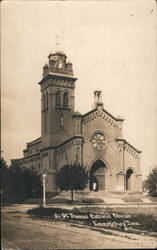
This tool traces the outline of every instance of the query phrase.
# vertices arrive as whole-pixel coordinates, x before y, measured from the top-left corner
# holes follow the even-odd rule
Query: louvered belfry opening
[[[69,105],[69,97],[67,92],[65,92],[63,96],[63,105],[64,107],[68,107]]]
[[[61,95],[60,91],[57,91],[56,96],[56,107],[60,107],[61,105]]]

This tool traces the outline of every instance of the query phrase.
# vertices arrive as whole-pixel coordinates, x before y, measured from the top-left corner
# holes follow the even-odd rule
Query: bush
[[[149,194],[149,195],[157,197],[157,167],[155,167],[149,175],[147,179],[144,181],[143,185],[144,189],[148,190]]]
[[[38,198],[42,197],[42,186],[41,179],[37,172],[28,168],[22,168],[17,165],[9,166],[7,166],[7,165],[3,158],[2,158],[0,162],[1,166],[1,178],[2,184],[1,182],[2,192],[2,203],[19,203],[25,200],[25,199],[34,198]]]
[[[27,213],[30,214],[38,216],[51,216],[55,214],[55,213],[58,214],[65,213],[69,212],[69,210],[58,208],[46,208],[42,206],[41,206],[31,209],[28,210]]]
[[[143,225],[143,229],[148,231],[157,232],[157,222],[155,218],[151,215],[138,214],[135,218],[139,221],[139,223]]]

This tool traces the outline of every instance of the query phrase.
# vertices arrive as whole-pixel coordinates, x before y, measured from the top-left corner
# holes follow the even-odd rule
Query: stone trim
[[[91,111],[82,116],[83,118],[83,119],[82,123],[85,124],[89,122],[97,117],[100,117],[110,124],[112,126],[116,128],[118,127],[119,128],[117,121],[117,119],[112,117],[111,115],[103,110],[99,110],[95,109]]]
[[[59,79],[57,78],[64,80],[69,80],[76,81],[77,79],[78,78],[68,75],[60,74],[50,73],[44,77],[38,84],[40,85],[49,79],[53,79],[51,78],[55,79]]]
[[[124,139],[116,139],[117,141],[121,141],[122,142],[123,140],[124,145],[123,143],[124,147],[124,150],[127,151],[132,154],[135,154],[135,151],[137,153],[141,153],[143,152],[137,149]]]
[[[41,87],[41,91],[43,91],[49,87],[49,86],[53,86],[58,87],[65,88],[65,87],[70,89],[74,89],[75,87],[74,82],[70,82],[72,81],[68,82],[64,83],[65,84],[60,84],[59,81],[58,79],[58,83],[46,82],[47,83],[42,86]]]
[[[41,142],[41,137],[38,138],[32,141],[27,143],[27,145],[30,145],[28,146],[36,144],[40,142]]]
[[[106,113],[110,118],[111,118],[115,121],[124,121],[124,119],[122,118],[117,118],[112,115],[107,111],[104,109],[100,110],[99,111],[102,112]],[[97,109],[94,109],[88,112],[83,115],[83,117],[84,119],[86,115],[87,116],[94,112],[99,110]]]
[[[83,141],[83,136],[81,135],[79,136],[74,136],[70,138],[62,143],[56,146],[51,146],[44,148],[40,149],[40,152],[51,149],[55,149],[53,150],[57,149],[62,146],[66,144],[74,139],[82,139]]]
[[[82,145],[82,139],[81,135],[79,139],[79,136],[76,136],[76,139],[75,137],[71,138],[73,139],[66,142],[67,143],[60,145],[61,146],[57,147],[56,154],[59,154],[64,152],[69,149],[73,146],[75,145],[76,146]]]
[[[37,158],[38,154],[40,158],[40,152],[38,153],[31,155],[18,159],[13,159],[11,160],[13,163],[17,161],[17,162],[27,160],[27,161],[30,160],[29,158],[37,157],[33,159],[38,160],[39,160],[38,156]]]

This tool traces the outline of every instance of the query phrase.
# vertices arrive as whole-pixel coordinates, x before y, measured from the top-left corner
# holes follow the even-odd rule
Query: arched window
[[[56,107],[60,107],[61,105],[61,95],[60,91],[57,91],[56,94]]]
[[[68,107],[69,105],[69,97],[67,92],[65,92],[63,96],[63,105],[64,107]]]

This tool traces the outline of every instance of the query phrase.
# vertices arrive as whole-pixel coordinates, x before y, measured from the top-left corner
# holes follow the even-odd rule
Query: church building
[[[23,151],[23,158],[12,160],[12,164],[17,164],[22,167],[26,167],[35,169],[41,174],[46,173],[46,191],[55,191],[58,189],[56,183],[56,173],[66,164],[78,163],[84,166],[88,174],[88,183],[87,190],[93,190],[93,182],[96,182],[99,191],[108,191],[110,192],[121,191],[142,192],[141,168],[140,163],[141,151],[137,149],[123,138],[123,118],[114,116],[104,109],[104,105],[102,101],[102,95],[101,91],[95,91],[93,109],[83,115],[75,110],[75,87],[77,79],[73,74],[72,62],[67,61],[67,56],[62,52],[49,53],[48,59],[49,63],[44,65],[42,78],[39,83],[41,92],[41,137],[27,143],[26,147]]]

